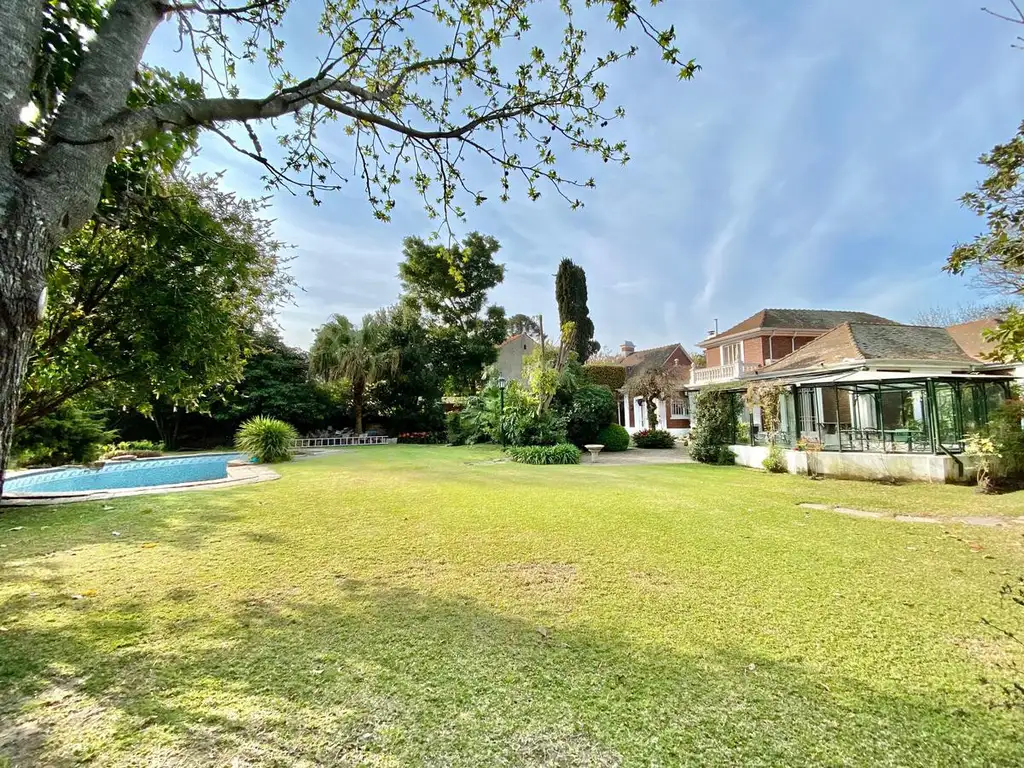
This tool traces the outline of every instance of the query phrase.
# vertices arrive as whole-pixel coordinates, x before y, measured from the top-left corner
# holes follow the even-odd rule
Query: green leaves
[[[239,377],[251,332],[288,293],[289,278],[281,272],[280,244],[273,239],[269,222],[260,218],[263,202],[243,200],[220,190],[217,178],[199,177],[170,180],[147,170],[153,164],[138,154],[131,154],[109,168],[104,217],[70,238],[53,256],[48,277],[49,308],[37,336],[19,417],[23,425],[35,421],[69,398],[88,398],[102,391],[105,402],[141,407],[160,395],[180,404],[194,406],[216,386]]]
[[[979,158],[979,163],[989,169],[989,175],[976,189],[963,195],[961,201],[964,206],[986,220],[988,231],[975,237],[972,242],[956,244],[947,261],[945,270],[953,274],[962,274],[972,270],[987,287],[1005,295],[1020,297],[1024,294],[1024,186],[1024,122],[1009,142],[997,146]],[[992,355],[994,359],[1007,361],[1024,359],[1024,314],[1011,308],[997,329],[986,333],[996,345]]]

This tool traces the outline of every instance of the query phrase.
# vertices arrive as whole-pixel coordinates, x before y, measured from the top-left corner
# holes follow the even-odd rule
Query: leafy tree
[[[706,367],[706,356],[704,352],[686,352],[691,361],[693,367],[701,368]]]
[[[961,274],[972,269],[981,270],[1008,295],[1024,296],[1022,285],[1024,274],[1024,159],[1024,122],[1009,142],[997,146],[979,158],[979,163],[989,168],[989,175],[974,191],[963,194],[961,204],[986,219],[987,231],[977,236],[969,243],[960,243],[952,251],[945,269],[954,274]],[[997,360],[1024,360],[1024,312],[1012,306],[1007,309],[998,327],[986,333],[997,344],[992,354]]]
[[[25,428],[70,400],[102,390],[104,402],[145,409],[153,398],[194,408],[213,386],[239,378],[253,329],[287,293],[289,280],[281,271],[280,245],[271,237],[270,222],[259,217],[264,203],[240,199],[220,189],[216,178],[200,177],[163,181],[158,177],[150,180],[151,191],[139,198],[124,190],[122,207],[111,206],[111,220],[97,219],[58,248],[50,263],[48,312],[38,331],[17,423]],[[136,171],[112,165],[130,181]]]
[[[399,365],[393,374],[373,385],[372,396],[379,414],[394,432],[440,432],[444,426],[444,412],[442,403],[443,379],[436,349],[419,313],[407,305],[400,304],[379,311],[374,315],[381,328],[378,341],[383,349],[400,349]]]
[[[339,413],[341,404],[331,390],[310,379],[309,355],[302,350],[287,346],[276,331],[266,330],[257,335],[253,344],[254,350],[245,362],[241,380],[226,393],[222,402],[211,407],[213,417],[236,426],[245,420],[258,416],[264,416],[286,422],[303,433],[321,428]]]
[[[572,322],[576,330],[573,348],[577,355],[579,362],[584,363],[594,354],[600,350],[600,344],[594,340],[594,326],[589,314],[587,303],[588,297],[585,270],[567,258],[561,261],[556,274],[556,297],[561,325]]]
[[[487,196],[463,175],[464,159],[476,153],[494,168],[503,201],[520,185],[531,200],[540,196],[545,184],[575,207],[582,203],[566,194],[575,186],[590,187],[594,180],[574,180],[558,170],[562,150],[580,150],[606,162],[627,160],[624,143],[605,138],[610,121],[624,113],[605,106],[609,88],[600,80],[603,70],[636,53],[634,46],[596,53],[586,43],[587,25],[573,14],[583,3],[561,2],[563,34],[557,49],[530,35],[534,1],[444,0],[431,4],[381,0],[325,1],[320,15],[309,19],[322,51],[305,50],[291,60],[280,32],[290,5],[286,0],[159,2],[155,0],[70,1],[6,0],[0,4],[0,286],[0,467],[5,465],[19,395],[35,329],[42,318],[48,263],[52,250],[91,220],[101,196],[106,170],[122,150],[197,130],[209,130],[262,166],[269,187],[298,187],[312,198],[344,182],[340,169],[354,165],[326,153],[338,140],[320,143],[322,133],[340,121],[354,157],[355,172],[377,217],[388,219],[395,204],[393,188],[406,178],[423,198],[430,215],[461,217],[460,199],[482,204]],[[184,58],[194,62],[217,95],[133,101],[144,51],[155,30],[166,20],[180,30]],[[630,0],[594,0],[617,27],[636,26],[686,79],[699,67],[680,58],[673,28],[657,30]],[[239,63],[267,65],[272,85],[268,92],[241,94]],[[28,104],[38,113],[29,127],[21,118]],[[295,62],[318,62],[304,71],[290,71]],[[525,59],[505,53],[522,50]],[[86,47],[84,35],[96,31]],[[244,80],[260,82],[247,71]]]
[[[506,338],[507,326],[503,308],[486,305],[488,292],[504,279],[504,266],[495,262],[494,257],[501,246],[495,238],[474,232],[469,234],[462,242],[446,247],[428,243],[417,237],[406,238],[403,251],[405,258],[398,268],[407,303],[425,316],[437,354],[437,360],[443,377],[452,391],[462,393],[473,391],[480,381],[484,367],[498,359],[496,345]]]
[[[116,434],[104,429],[103,421],[98,414],[81,409],[71,402],[64,402],[52,412],[15,432],[13,444],[13,452],[18,464],[26,466],[37,465],[55,465],[95,461],[100,455],[100,446],[111,441]]]
[[[563,412],[566,421],[567,437],[574,444],[581,447],[597,440],[597,436],[602,429],[615,421],[617,414],[616,398],[608,387],[594,384],[586,384],[575,391],[568,406]]]
[[[310,355],[312,373],[322,381],[330,383],[345,379],[350,383],[352,400],[355,413],[355,429],[357,433],[363,433],[363,414],[368,388],[395,374],[399,368],[400,348],[387,346],[382,342],[387,329],[376,315],[365,315],[361,327],[355,328],[345,316],[335,315],[327,323],[318,329]]]
[[[649,429],[653,430],[657,428],[658,423],[657,408],[657,401],[665,402],[674,390],[678,389],[679,380],[663,369],[656,368],[643,371],[626,382],[626,388],[631,397],[640,398],[644,400],[647,409]]]
[[[540,328],[538,323],[534,318],[524,314],[516,314],[509,318],[507,322],[508,332],[511,334],[521,334],[536,338],[540,337]]]
[[[575,329],[571,322],[562,326],[560,344],[556,349],[538,346],[523,358],[522,374],[528,390],[537,402],[537,413],[543,413],[548,409],[559,388],[564,382],[565,371],[571,361],[570,354],[574,347]],[[578,376],[582,379],[582,371]]]

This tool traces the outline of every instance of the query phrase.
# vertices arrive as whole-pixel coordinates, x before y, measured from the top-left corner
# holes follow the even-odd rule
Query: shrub
[[[15,430],[12,454],[17,465],[25,466],[36,465],[57,465],[71,463],[87,463],[96,460],[100,453],[100,446],[116,438],[116,433],[104,430],[101,421],[92,414],[66,402],[50,414],[40,419],[27,428]]]
[[[1021,427],[1021,421],[1024,417],[1024,399],[1011,399],[1003,403],[991,416],[989,426],[989,434],[999,455],[998,461],[993,462],[993,476],[997,479],[1024,480],[1024,431]]]
[[[699,462],[709,464],[730,465],[735,463],[735,454],[728,446],[709,443],[699,433],[690,441],[689,453],[690,457]]]
[[[517,404],[510,408],[506,400],[506,409],[502,420],[505,444],[515,446],[553,446],[566,441],[565,418],[549,410],[538,415],[535,405],[528,403]]]
[[[164,444],[146,440],[138,440],[134,441],[124,441],[104,445],[101,450],[100,459],[108,459],[128,455],[133,455],[139,458],[148,458],[161,456],[164,450]]]
[[[769,449],[768,456],[763,460],[762,465],[768,472],[775,473],[784,473],[788,472],[788,467],[784,451],[780,446],[773,444]]]
[[[464,423],[461,411],[451,411],[446,414],[446,425],[447,441],[449,445],[464,445],[467,441],[467,429]]]
[[[601,429],[615,420],[617,412],[615,398],[610,389],[602,385],[587,384],[573,392],[570,404],[564,411],[566,422],[566,433],[569,441],[580,447],[588,443],[594,443]]]
[[[674,447],[675,443],[675,437],[668,432],[663,430],[653,429],[649,429],[636,432],[633,435],[633,441],[638,448],[659,449],[669,449]]]
[[[506,452],[515,462],[527,464],[542,465],[554,465],[579,464],[581,453],[577,447],[569,443],[562,443],[557,445],[545,446],[513,446],[506,448]]]
[[[242,423],[235,437],[235,444],[238,449],[255,457],[262,463],[273,463],[290,460],[292,443],[298,436],[296,431],[291,425],[279,420],[258,415]]]
[[[614,391],[624,386],[626,378],[626,371],[622,365],[611,363],[588,363],[583,366],[584,376],[593,384],[606,386]]]
[[[718,454],[716,459],[713,463],[720,465],[731,465],[735,464],[736,454],[727,446],[719,446]]]
[[[595,439],[595,443],[605,445],[604,450],[608,452],[618,452],[627,450],[629,446],[630,438],[629,434],[625,428],[617,424],[610,424],[599,431]]]
[[[737,417],[739,412],[737,399],[732,392],[707,386],[701,390],[694,399],[696,426],[691,430],[689,454],[692,458],[702,463],[721,464],[733,464],[735,456],[727,447],[735,438]]]

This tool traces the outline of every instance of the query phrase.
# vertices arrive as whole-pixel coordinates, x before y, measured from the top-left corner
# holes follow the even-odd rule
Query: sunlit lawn
[[[963,488],[842,483],[701,466],[537,467],[492,463],[489,449],[372,447],[286,465],[280,481],[233,490],[131,499],[103,504],[8,510],[0,516],[0,753],[16,765],[378,765],[489,766],[666,765],[1024,765],[1024,716],[999,710],[996,687],[980,683],[1019,652],[981,623],[982,616],[1010,624],[1016,617],[997,595],[1001,584],[1024,571],[1024,525],[989,528],[859,519],[797,507],[804,500],[913,514],[1024,514],[1024,493],[992,499]]]

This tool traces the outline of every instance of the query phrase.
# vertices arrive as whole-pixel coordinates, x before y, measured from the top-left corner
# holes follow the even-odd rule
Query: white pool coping
[[[67,492],[4,492],[0,506],[31,506],[107,500],[131,496],[222,489],[279,479],[280,475],[267,465],[253,464],[236,460],[227,464],[227,477],[211,480],[149,486]],[[7,478],[52,471],[58,467],[44,470],[29,470],[10,473]],[[139,459],[138,461],[158,460],[158,456],[151,459]],[[193,454],[197,456],[218,454]]]

